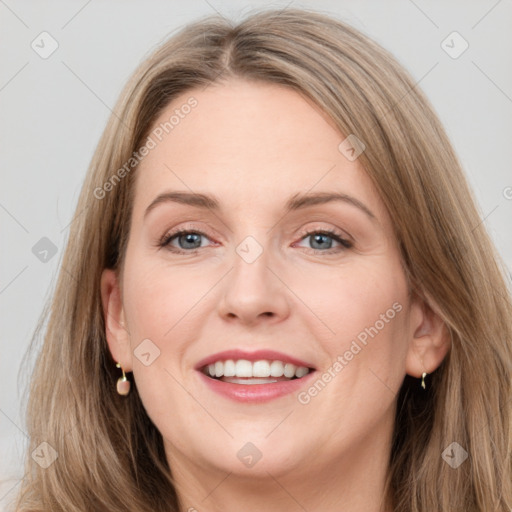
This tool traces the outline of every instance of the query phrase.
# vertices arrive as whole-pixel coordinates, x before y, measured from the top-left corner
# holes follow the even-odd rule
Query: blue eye
[[[184,253],[193,253],[201,247],[201,237],[206,236],[204,233],[197,231],[180,230],[164,237],[164,238],[159,245],[162,247],[166,247],[173,252]],[[176,248],[170,244],[175,238],[180,246],[180,248]]]
[[[206,234],[200,231],[183,230],[179,230],[164,236],[159,242],[157,246],[166,248],[172,252],[180,254],[193,254],[197,253],[199,249],[203,247],[201,237],[209,238]],[[343,237],[343,235],[333,230],[314,230],[303,234],[301,241],[309,238],[312,244],[317,246],[308,248],[316,253],[328,253],[339,252],[353,247],[353,243]],[[332,247],[334,241],[342,247]],[[175,239],[179,247],[172,244]]]
[[[309,239],[312,245],[311,249],[317,253],[322,252],[327,253],[338,252],[353,247],[353,243],[343,237],[343,235],[333,230],[321,230],[319,231],[312,231],[308,232],[303,236],[302,240]],[[332,247],[333,244],[333,240],[342,246],[340,247]]]

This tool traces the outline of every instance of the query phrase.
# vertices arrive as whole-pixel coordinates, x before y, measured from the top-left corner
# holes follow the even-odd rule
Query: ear
[[[444,358],[447,354],[451,344],[448,330],[445,324],[439,315],[422,298],[416,298],[412,301],[410,313],[410,342],[406,360],[406,373],[414,377],[420,378],[424,372],[429,374],[439,367]]]
[[[111,353],[114,360],[120,364],[124,371],[132,371],[133,365],[130,341],[130,336],[126,324],[125,317],[120,288],[119,279],[116,272],[110,269],[106,269],[102,271],[101,282],[101,293],[106,332],[107,342]]]

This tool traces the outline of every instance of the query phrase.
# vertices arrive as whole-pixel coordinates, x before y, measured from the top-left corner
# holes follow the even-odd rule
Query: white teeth
[[[227,377],[234,377],[236,373],[236,369],[235,362],[232,360],[228,360],[224,362],[224,376]]]
[[[241,359],[237,360],[216,361],[215,363],[209,364],[205,371],[207,375],[218,378],[223,377],[248,378],[256,378],[283,377],[290,379],[294,377],[301,378],[309,373],[309,368],[279,361],[260,360],[255,362]]]
[[[270,366],[269,362],[265,360],[260,360],[262,361],[257,361],[253,363],[252,371],[253,377],[269,377],[270,375]]]
[[[284,375],[284,366],[282,362],[280,361],[273,361],[270,365],[270,375],[273,377],[279,377]]]
[[[308,374],[309,373],[309,369],[305,367],[298,367],[295,373],[296,378],[300,378]]]
[[[252,366],[253,366],[251,362],[247,360],[238,360],[235,364],[235,376],[240,377],[252,377],[253,375],[253,370]]]
[[[251,385],[258,384],[266,384],[278,382],[278,381],[274,379],[262,378],[253,378],[249,379],[243,378],[229,377],[231,378],[225,378],[223,382],[227,382],[235,384]]]
[[[294,365],[289,363],[286,363],[284,367],[284,375],[285,377],[290,378],[294,377],[296,368],[298,368]]]

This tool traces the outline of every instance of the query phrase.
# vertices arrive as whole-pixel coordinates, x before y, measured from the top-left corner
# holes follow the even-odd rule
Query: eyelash
[[[324,230],[313,230],[303,233],[300,240],[301,241],[309,236],[316,234],[324,235],[333,239],[341,245],[340,247],[324,250],[308,248],[315,254],[331,254],[343,251],[353,247],[353,243],[345,238],[338,231],[330,229],[326,229]],[[170,243],[174,238],[187,234],[195,234],[209,238],[207,234],[198,230],[182,229],[164,235],[157,244],[159,248],[165,248],[170,251],[177,254],[195,254],[202,248],[198,248],[190,250],[184,250],[171,246]]]

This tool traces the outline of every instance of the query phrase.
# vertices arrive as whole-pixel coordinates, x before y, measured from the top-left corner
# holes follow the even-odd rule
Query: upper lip
[[[235,360],[247,360],[253,362],[264,360],[278,360],[286,363],[290,363],[300,367],[300,366],[312,369],[315,369],[312,364],[295,357],[273,350],[266,350],[264,349],[251,352],[238,349],[231,349],[213,354],[199,361],[194,367],[196,370],[200,370],[206,366],[214,363],[218,361]]]

